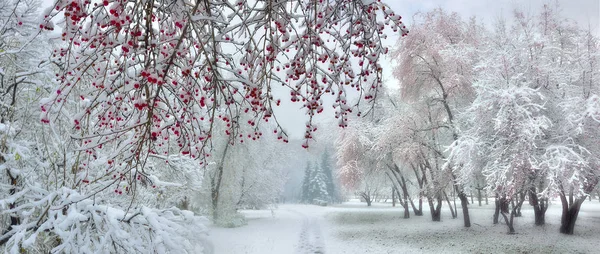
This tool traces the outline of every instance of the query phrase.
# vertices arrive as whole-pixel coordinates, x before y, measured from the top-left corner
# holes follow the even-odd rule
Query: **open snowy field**
[[[597,242],[600,236],[600,202],[593,200],[584,202],[577,223],[574,235],[563,235],[558,232],[561,204],[554,201],[548,210],[546,216],[546,225],[542,227],[534,227],[533,210],[525,203],[523,207],[523,216],[515,219],[517,234],[508,235],[506,226],[502,223],[493,226],[492,219],[494,208],[492,203],[480,207],[475,204],[470,206],[472,227],[468,229],[463,228],[460,210],[458,219],[452,219],[449,211],[443,211],[442,222],[432,222],[424,205],[424,216],[419,217],[411,215],[411,219],[403,219],[401,207],[393,207],[389,204],[375,204],[368,208],[364,203],[352,202],[326,207],[307,205],[280,205],[277,210],[241,211],[248,219],[248,225],[237,228],[211,228],[209,239],[214,243],[215,253],[388,253],[597,253]]]

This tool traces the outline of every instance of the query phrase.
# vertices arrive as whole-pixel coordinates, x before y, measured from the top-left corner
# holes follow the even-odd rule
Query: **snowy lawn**
[[[452,219],[449,210],[445,210],[442,215],[442,222],[431,222],[427,207],[424,203],[424,216],[413,216],[409,219],[402,219],[402,209],[388,204],[375,204],[371,207],[366,207],[365,203],[351,202],[335,206],[325,207],[306,205],[281,205],[278,210],[241,211],[248,219],[248,225],[238,228],[224,228],[212,227],[209,239],[215,244],[215,253],[453,253],[597,253],[597,242],[600,236],[600,203],[596,200],[583,202],[574,235],[568,236],[558,233],[561,205],[556,200],[552,203],[546,215],[546,226],[536,227],[533,220],[533,211],[527,203],[523,205],[523,217],[515,218],[516,235],[506,235],[507,228],[502,222],[497,225],[492,225],[493,204],[478,207],[476,203],[470,207],[472,226],[469,230],[462,227],[461,210],[457,219]]]

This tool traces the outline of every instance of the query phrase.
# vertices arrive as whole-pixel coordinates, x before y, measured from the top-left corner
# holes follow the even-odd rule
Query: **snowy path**
[[[298,247],[297,254],[320,254],[324,253],[324,241],[319,223],[318,218],[310,215],[302,214],[304,218],[301,231],[299,237]],[[299,214],[301,213],[294,211]]]
[[[308,254],[316,254],[325,253],[325,245],[326,239],[322,231],[323,217],[327,210],[323,207],[308,205],[280,205],[280,207],[272,213],[264,210],[258,211],[243,211],[244,215],[248,218],[248,225],[238,228],[227,228],[211,227],[210,231],[209,240],[213,242],[215,248],[214,253],[240,254],[253,253],[285,253]]]

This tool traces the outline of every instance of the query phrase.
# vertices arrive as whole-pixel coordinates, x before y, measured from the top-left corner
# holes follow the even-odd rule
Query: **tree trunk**
[[[535,221],[535,225],[540,226],[544,225],[545,223],[545,213],[548,207],[548,198],[538,198],[536,191],[534,187],[532,187],[529,191],[529,202],[532,206],[534,210]]]
[[[404,206],[404,217],[402,217],[406,219],[411,217],[410,216],[410,215],[408,203],[406,198],[405,197],[403,208]]]
[[[419,196],[418,205],[418,207],[417,208],[412,200],[411,201],[411,205],[413,209],[413,212],[415,216],[422,216],[423,214],[422,206],[423,204],[423,200],[421,196]]]
[[[410,216],[408,204],[407,198],[408,200],[407,192],[405,192],[406,188],[406,186],[402,186],[402,183],[395,173],[393,168],[392,167],[388,165],[390,172],[385,171],[387,175],[390,180],[391,180],[393,185],[393,189],[394,189],[398,198],[399,203],[403,206],[404,210],[404,218],[409,218]],[[398,189],[397,185],[400,185],[402,190],[403,190],[404,196],[404,201],[402,197],[403,195],[399,192],[399,188]],[[399,170],[399,168],[394,164],[395,168]],[[405,181],[404,184],[406,184]]]
[[[499,222],[500,205],[500,201],[498,197],[498,195],[496,195],[495,202],[495,210],[493,218],[493,224],[498,224]]]
[[[411,205],[415,214],[415,215],[419,216],[423,214],[421,210],[417,211],[415,207],[414,202],[410,196],[409,193],[406,181],[399,167],[395,164],[392,167],[388,165],[388,167],[392,173],[391,173],[394,177],[401,189],[402,189],[404,201],[403,204],[404,210],[405,208],[404,218],[410,218],[409,211],[408,201],[410,200]],[[400,198],[400,193],[398,193],[398,194]],[[389,175],[387,176],[391,178]]]
[[[453,208],[453,207],[448,196],[446,192],[444,192],[444,195],[451,212],[451,214],[453,219],[457,218],[457,214],[456,207]]]
[[[430,208],[431,215],[432,219],[432,221],[441,221],[441,212],[442,202],[442,198],[438,195],[437,199],[436,197],[437,202],[435,205],[434,202],[432,198],[429,198],[428,201]]]
[[[478,187],[477,189],[478,195],[478,204],[481,208],[482,204],[482,195],[481,191],[482,189]]]
[[[416,217],[417,216],[422,216],[423,214],[423,200],[424,194],[423,190],[424,182],[427,178],[424,176],[420,176],[419,174],[419,170],[417,170],[418,167],[411,163],[411,168],[412,168],[418,183],[419,187],[419,194],[418,209],[415,209],[415,207],[413,207],[413,211]]]
[[[474,192],[470,191],[470,194],[471,204],[475,203],[474,202],[473,197],[473,193]]]
[[[213,221],[217,222],[219,215],[219,210],[218,204],[219,206],[220,190],[224,169],[224,165],[226,158],[229,146],[230,146],[230,140],[228,140],[223,151],[221,160],[218,165],[217,170],[211,180],[211,193],[212,209],[213,209],[212,213]]]
[[[396,202],[394,201],[396,201],[395,192],[395,187],[392,187],[392,206],[394,207],[396,206]]]
[[[464,192],[463,188],[457,183],[457,177],[452,172],[452,177],[454,184],[454,188],[461,202],[461,206],[463,213],[464,228],[465,227],[469,227],[471,226],[470,217],[468,209],[468,198]]]
[[[584,201],[585,197],[574,200],[571,192],[568,203],[567,198],[564,193],[565,192],[561,192],[560,195],[562,206],[562,213],[561,220],[560,233],[572,235],[574,232],[575,223],[579,213],[581,205]]]
[[[508,235],[509,234],[515,234],[515,230],[513,226],[514,213],[510,213],[510,219],[509,217],[508,219],[509,214],[508,216],[507,213],[503,212],[501,212],[501,214],[503,217],[509,229]]]
[[[522,205],[524,201],[525,197],[525,193],[523,192],[519,192],[515,197],[515,199],[511,200],[511,201],[513,208],[513,212],[515,217],[521,217],[522,215],[521,211]]]
[[[469,213],[468,208],[468,200],[465,193],[459,192],[458,196],[461,202],[461,205],[463,212],[464,227],[469,227],[471,226]]]
[[[500,210],[501,214],[503,217],[509,230],[508,234],[514,234],[515,230],[513,225],[515,214],[516,213],[514,207],[511,213],[510,211],[510,218],[508,218],[509,214],[509,204],[512,202],[508,201],[504,196],[500,201]]]

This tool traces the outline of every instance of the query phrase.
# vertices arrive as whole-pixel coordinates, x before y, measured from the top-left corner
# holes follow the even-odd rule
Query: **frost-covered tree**
[[[38,126],[38,122],[30,119],[37,117],[37,101],[48,86],[43,84],[49,80],[47,54],[41,50],[49,45],[45,38],[34,39],[37,32],[36,25],[32,20],[36,18],[37,1],[5,1],[0,4],[0,182],[0,247],[4,247],[23,219],[18,209],[19,204],[29,202],[27,195],[22,195],[40,178],[27,179],[42,162],[38,159],[33,140],[39,133],[31,127]]]
[[[302,184],[302,201],[306,203],[312,203],[316,200],[323,201],[331,201],[331,196],[328,190],[328,179],[326,174],[323,170],[319,163],[312,163],[308,162],[306,168],[305,173]]]
[[[337,190],[336,182],[336,178],[334,178],[333,170],[333,166],[331,160],[329,151],[326,149],[321,156],[320,165],[322,171],[325,176],[325,180],[327,189],[328,196],[327,200],[330,202],[339,202],[339,193]]]
[[[485,174],[490,189],[498,195],[500,207],[512,233],[512,220],[507,219],[508,203],[526,192],[534,209],[535,225],[543,225],[549,197],[559,194],[563,208],[561,233],[572,234],[580,205],[598,182],[598,173],[596,165],[597,141],[596,137],[597,123],[594,117],[594,98],[598,92],[598,68],[594,68],[598,61],[598,44],[595,38],[568,20],[561,18],[557,6],[545,5],[539,15],[528,16],[519,11],[515,11],[513,26],[509,29],[501,22],[497,24],[494,33],[489,36],[485,49],[486,59],[474,67],[477,98],[459,117],[465,119],[462,134],[451,148],[451,161],[463,166],[457,169],[463,181],[478,173]]]
[[[307,162],[304,173],[302,184],[301,201],[305,203],[308,203],[312,202],[312,201],[309,195],[309,188],[310,178],[312,174],[313,169],[310,163],[311,162]]]
[[[330,195],[327,189],[327,177],[319,164],[315,164],[311,171],[311,176],[309,180],[308,187],[308,196],[313,199],[310,200],[315,200],[315,199],[324,201],[329,199]]]
[[[0,4],[0,63],[1,102],[0,109],[0,166],[2,170],[0,190],[3,194],[0,200],[1,216],[0,248],[9,253],[26,252],[95,252],[101,249],[110,252],[162,252],[166,250],[180,252],[202,252],[203,221],[191,213],[170,207],[180,202],[178,195],[195,188],[194,180],[200,180],[187,170],[191,164],[180,156],[150,156],[143,171],[127,181],[123,175],[105,168],[115,161],[106,158],[106,150],[92,153],[85,150],[85,143],[73,142],[68,135],[72,119],[65,119],[89,101],[83,100],[63,105],[59,114],[68,116],[57,120],[50,126],[40,126],[38,121],[33,121],[40,113],[38,103],[40,97],[48,94],[46,90],[53,84],[48,75],[54,71],[48,66],[49,46],[44,36],[39,35],[36,8],[41,3],[34,1],[9,1]],[[92,163],[84,158],[86,154],[97,161]],[[138,191],[146,186],[150,191]],[[177,183],[167,182],[175,179]],[[131,202],[134,196],[137,202]]]
[[[422,144],[428,156],[420,157],[427,159],[431,169],[439,168],[440,170],[449,171],[450,178],[454,180],[454,186],[461,202],[465,227],[470,227],[470,220],[468,210],[468,201],[463,186],[451,169],[461,165],[450,165],[444,168],[433,166],[443,164],[446,155],[441,148],[448,145],[458,138],[459,134],[457,129],[455,116],[459,109],[469,104],[472,99],[472,89],[473,67],[479,58],[477,49],[483,28],[473,20],[465,22],[455,13],[449,14],[439,8],[428,13],[421,13],[416,15],[411,34],[406,40],[399,41],[393,54],[398,60],[398,65],[394,70],[394,75],[400,80],[401,98],[407,101],[418,102],[421,106],[413,108],[421,112],[429,112],[429,114],[419,114],[423,118],[419,122],[428,124],[419,126],[418,132],[429,135]]]

